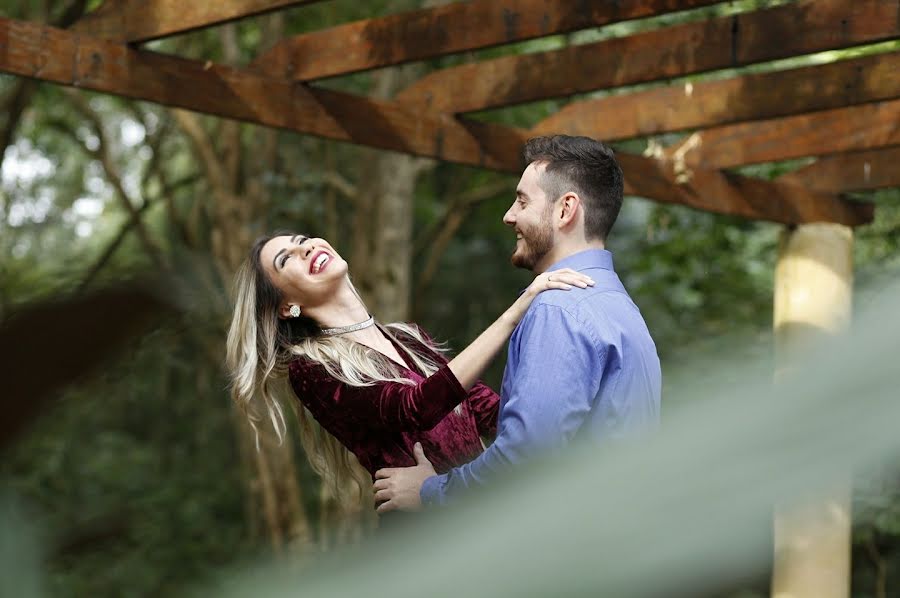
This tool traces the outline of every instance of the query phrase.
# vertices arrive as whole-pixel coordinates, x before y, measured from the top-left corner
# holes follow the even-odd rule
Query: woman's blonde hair
[[[301,443],[312,467],[335,492],[336,497],[342,495],[339,489],[352,479],[362,494],[372,481],[350,452],[335,438],[321,427],[293,393],[287,375],[289,363],[295,359],[306,359],[323,366],[329,375],[350,386],[367,386],[386,381],[415,385],[413,381],[404,376],[393,360],[361,344],[340,336],[324,337],[317,323],[304,315],[289,320],[278,317],[282,295],[262,268],[260,257],[263,246],[280,233],[258,239],[236,274],[234,284],[234,310],[226,344],[226,362],[231,381],[232,396],[245,413],[258,438],[260,422],[267,419],[273,427],[280,442],[284,440],[287,428],[282,405],[285,401],[292,407],[298,419]],[[401,346],[424,376],[432,375],[440,366],[422,347],[441,350],[424,338],[417,328],[406,324],[394,323],[379,328]]]

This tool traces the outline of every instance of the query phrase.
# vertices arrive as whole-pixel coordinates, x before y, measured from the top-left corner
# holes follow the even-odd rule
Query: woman
[[[379,468],[415,465],[412,448],[419,441],[438,472],[469,461],[482,450],[481,436],[494,436],[499,397],[476,379],[506,341],[536,295],[543,290],[585,287],[594,283],[588,277],[567,269],[540,275],[503,315],[457,356],[448,362],[430,338],[416,327],[403,324],[380,325],[373,320],[349,279],[347,263],[325,240],[284,233],[257,240],[235,278],[235,307],[227,342],[227,361],[233,385],[233,394],[256,430],[259,420],[269,419],[281,440],[286,426],[278,395],[295,405],[284,382],[288,382],[303,408],[297,409],[302,443],[314,470],[335,486],[349,475],[363,492],[373,481],[352,464],[351,453],[372,477]]]

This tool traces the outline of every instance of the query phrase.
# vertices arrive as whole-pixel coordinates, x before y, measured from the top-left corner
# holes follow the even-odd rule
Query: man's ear
[[[573,192],[568,192],[559,199],[560,207],[558,222],[559,228],[567,228],[576,220],[581,202],[579,196]]]

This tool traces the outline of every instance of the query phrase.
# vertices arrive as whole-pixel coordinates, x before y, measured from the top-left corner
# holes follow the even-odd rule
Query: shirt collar
[[[565,268],[569,268],[577,271],[589,268],[599,268],[614,271],[613,265],[612,254],[608,250],[602,249],[588,249],[566,257],[550,266],[547,270],[551,271]]]

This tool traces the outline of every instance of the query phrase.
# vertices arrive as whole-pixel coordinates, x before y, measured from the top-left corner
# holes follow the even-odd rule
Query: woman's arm
[[[476,427],[480,436],[493,440],[496,435],[496,432],[500,398],[496,392],[482,382],[478,380],[468,393],[467,402],[470,410],[473,414],[476,422]]]
[[[465,349],[449,362],[449,366],[461,386],[468,391],[474,384],[508,339],[535,297],[544,290],[553,289],[569,290],[573,285],[582,288],[594,285],[594,281],[589,277],[571,269],[562,269],[543,273],[536,277],[531,284],[506,311]]]
[[[397,382],[379,382],[369,386],[351,386],[331,377],[323,366],[304,359],[296,359],[289,366],[289,376],[291,385],[298,398],[313,414],[320,423],[337,437],[336,428],[340,428],[350,435],[357,434],[361,431],[375,429],[388,429],[396,431],[426,431],[431,429],[467,397],[467,392],[461,386],[446,364],[420,383],[414,385]]]

